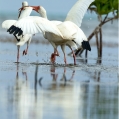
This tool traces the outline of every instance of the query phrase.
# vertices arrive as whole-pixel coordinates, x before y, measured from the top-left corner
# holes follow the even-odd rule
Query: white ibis
[[[30,43],[32,38],[32,34],[26,34],[23,36],[19,36],[15,34],[15,33],[19,31],[19,30],[18,28],[14,34],[12,29],[11,31],[8,30],[9,33],[14,35],[18,42],[16,45],[17,45],[17,63],[19,60],[19,52],[20,46],[24,45],[27,41],[27,48],[23,51],[23,55],[26,55],[28,51],[28,47]],[[32,10],[32,8],[26,9],[26,11],[24,7],[24,9],[22,8],[21,7],[20,12],[18,18],[18,20],[23,18],[29,16]],[[6,20],[2,23],[2,27],[6,29],[8,29],[16,22],[18,21],[16,20]],[[28,4],[25,0],[23,3],[22,1],[22,7],[28,6]],[[21,10],[22,9],[24,10]],[[26,12],[23,12],[24,11]]]
[[[21,19],[17,21],[14,25],[15,28],[12,28],[13,26],[8,29],[13,30],[14,33],[16,34],[23,35],[27,33],[35,34],[36,33],[41,32],[44,36],[45,38],[49,40],[50,44],[51,43],[55,50],[54,55],[58,55],[57,48],[58,45],[60,45],[64,54],[64,60],[66,64],[65,48],[64,50],[66,44],[67,45],[68,45],[72,51],[74,59],[74,64],[76,64],[75,58],[75,54],[73,52],[72,47],[73,45],[76,49],[78,44],[81,47],[90,51],[91,50],[90,45],[85,35],[81,29],[79,28],[81,25],[82,19],[88,7],[93,1],[94,0],[78,0],[76,3],[69,12],[64,22],[61,22],[61,23],[57,25],[51,21],[47,20],[46,18],[42,18],[37,16],[29,16]],[[37,11],[38,13],[38,7],[34,6],[32,6],[33,10]],[[15,32],[19,27],[20,29],[20,31],[16,33]]]
[[[91,49],[86,37],[82,30],[80,28],[76,28],[79,29],[75,32],[78,32],[74,35],[78,35],[74,38],[76,39],[71,41],[65,42],[67,43],[64,45],[63,43],[63,45],[59,43],[55,43],[55,41],[56,39],[51,36],[51,33],[46,32],[45,35],[45,36],[49,36],[45,38],[49,40],[49,41],[52,40],[55,44],[57,48],[58,45],[60,45],[62,50],[64,54],[64,62],[66,63],[65,48],[65,45],[67,45],[69,46],[72,51],[74,59],[74,63],[75,61],[75,55],[72,49],[72,47],[75,47],[77,50],[77,44],[85,49],[89,50],[90,51]],[[47,19],[47,14],[45,9],[41,6],[32,6],[36,12],[38,12],[41,16],[42,17]],[[70,22],[65,24],[66,25],[65,27],[66,27],[65,31],[68,33],[70,33],[71,32],[72,34],[74,34],[70,31],[72,30],[73,27],[71,27],[72,25]],[[63,27],[60,25],[65,25],[60,23],[64,23],[60,21],[58,21],[52,20],[54,21],[50,21],[52,22],[56,25],[58,25],[58,28],[62,30],[64,28],[60,28]],[[57,54],[55,49],[54,48],[54,52],[51,56],[51,59],[53,63],[55,60],[55,56],[58,56],[59,55],[58,51]],[[80,24],[78,25],[81,26],[82,19],[86,10],[85,8],[83,13],[82,11],[82,14],[79,15],[80,19],[80,21],[76,24]],[[75,7],[73,5],[74,8],[71,9],[66,18],[67,20],[68,18],[69,17],[71,19],[69,16],[70,16],[71,12],[74,16],[76,14],[74,10]],[[71,24],[70,28],[67,26],[70,25]],[[63,33],[63,36],[66,36],[67,34],[64,35]],[[86,2],[82,3],[82,7],[83,5],[83,4]],[[76,2],[75,6],[78,4]],[[69,30],[69,32],[67,31],[66,30],[66,29]],[[82,8],[83,7],[79,8],[82,9]],[[61,32],[64,33],[64,31]]]

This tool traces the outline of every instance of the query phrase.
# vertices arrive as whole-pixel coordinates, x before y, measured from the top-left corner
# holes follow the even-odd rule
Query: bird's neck
[[[47,18],[47,14],[46,13],[42,13],[41,15],[40,13],[41,17],[48,19]]]
[[[32,8],[28,8],[28,9],[21,11],[20,16],[19,14],[19,19],[26,17],[27,17],[31,14],[32,10]]]

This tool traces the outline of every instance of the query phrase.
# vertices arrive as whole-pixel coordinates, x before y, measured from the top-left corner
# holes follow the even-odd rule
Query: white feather
[[[57,25],[58,28],[62,34],[64,39],[69,40],[69,41],[74,39],[75,37],[74,36],[77,32],[78,31],[78,27],[73,23],[69,21],[65,21],[65,22],[60,23],[62,24]]]
[[[25,34],[24,36],[20,38],[20,42],[19,42],[15,45],[19,45],[22,46],[23,45],[28,41],[32,39],[32,34]]]
[[[60,21],[52,20],[51,22],[56,25],[58,25],[62,23],[62,21]]]
[[[79,27],[75,37],[74,41],[81,47],[82,44],[80,44],[84,41],[82,40],[87,41],[87,38],[84,33]]]
[[[18,20],[5,20],[2,24],[2,28],[8,29]]]
[[[33,8],[31,7],[24,7],[24,10],[21,11],[19,19],[21,19],[30,15],[32,11]]]
[[[44,32],[49,32],[59,36],[62,37],[62,35],[55,24],[54,24],[50,21],[46,19],[36,16],[29,16],[24,18],[23,18],[17,21],[14,25],[22,29],[23,30],[23,34],[34,34],[40,32],[42,32],[44,35]]]
[[[77,45],[72,41],[68,41],[67,43],[66,41],[66,45],[73,47],[76,49],[78,49]]]
[[[86,11],[89,6],[94,0],[78,0],[68,13],[66,18],[65,21],[71,21],[76,24],[76,25],[80,27],[82,22],[82,20]]]

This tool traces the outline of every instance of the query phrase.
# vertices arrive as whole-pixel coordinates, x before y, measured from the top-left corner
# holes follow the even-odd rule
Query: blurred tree
[[[119,15],[118,17],[119,13],[118,8],[118,0],[95,0],[89,7],[88,9],[92,12],[95,12],[96,13],[100,23],[98,25],[90,35],[89,34],[88,40],[91,40],[94,35],[96,38],[97,49],[98,53],[98,57],[102,57],[102,26],[106,23],[110,21],[113,21],[114,19],[118,19]],[[74,53],[77,55],[79,55],[77,54],[81,55],[83,51],[83,49],[79,49]],[[112,16],[110,17],[107,15],[111,14],[112,12]],[[87,57],[87,52],[86,50],[85,56]]]

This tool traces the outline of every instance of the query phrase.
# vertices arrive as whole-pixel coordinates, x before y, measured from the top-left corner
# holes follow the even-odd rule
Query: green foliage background
[[[109,13],[112,12],[116,15],[118,15],[118,0],[96,0],[90,5],[89,9],[96,12],[98,15],[104,15]]]

